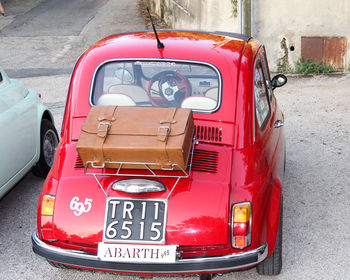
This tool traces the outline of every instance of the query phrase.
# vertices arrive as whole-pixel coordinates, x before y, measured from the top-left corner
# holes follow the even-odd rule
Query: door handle
[[[281,120],[277,120],[274,124],[274,128],[278,128],[283,126],[284,124],[285,123]]]

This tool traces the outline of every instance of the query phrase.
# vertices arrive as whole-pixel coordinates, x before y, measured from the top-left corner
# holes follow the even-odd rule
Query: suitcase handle
[[[160,124],[166,124],[167,123],[172,124],[176,124],[176,121],[160,121]]]

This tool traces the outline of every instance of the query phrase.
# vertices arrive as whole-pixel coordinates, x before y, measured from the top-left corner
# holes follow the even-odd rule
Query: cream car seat
[[[136,102],[130,97],[127,95],[119,93],[106,93],[108,94],[103,94],[97,101],[96,105],[105,105],[124,106],[136,106]]]
[[[181,108],[186,108],[198,110],[211,110],[215,109],[217,105],[217,101],[209,97],[203,96],[194,96],[184,99],[181,105]]]
[[[113,85],[109,87],[108,92],[111,93],[122,93],[128,96],[137,103],[146,102],[151,102],[146,90],[139,86],[126,84],[119,84],[117,85]]]
[[[215,100],[218,100],[218,87],[214,87],[210,88],[203,94],[207,97],[209,97]]]

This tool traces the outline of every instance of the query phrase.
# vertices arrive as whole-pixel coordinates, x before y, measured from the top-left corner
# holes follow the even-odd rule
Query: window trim
[[[256,57],[256,59],[254,64],[253,79],[253,86],[252,91],[253,91],[254,115],[254,127],[256,127],[256,125],[259,129],[259,131],[264,131],[265,128],[271,116],[271,106],[269,94],[267,86],[265,82],[264,81],[265,94],[267,98],[268,106],[268,113],[265,118],[260,127],[257,120],[256,104],[254,88],[255,78],[255,71],[258,65],[259,64],[260,64],[264,80],[266,79],[265,76],[263,69],[263,65],[261,61],[260,54]],[[254,133],[254,138],[256,138],[256,130]]]
[[[222,92],[223,84],[221,72],[219,70],[216,66],[210,63],[206,62],[190,60],[172,59],[168,59],[146,58],[137,58],[133,57],[131,58],[124,58],[112,59],[104,61],[98,65],[94,71],[91,82],[90,86],[89,99],[89,105],[92,106],[96,105],[92,102],[94,86],[98,71],[106,64],[113,62],[142,61],[166,62],[186,63],[190,63],[199,65],[203,65],[211,68],[217,73],[218,79],[218,96],[217,105],[214,109],[210,110],[204,110],[192,109],[193,113],[211,114],[217,112],[220,108],[222,104]]]
[[[269,76],[264,79],[268,81],[268,86],[267,84],[269,94],[269,98],[271,102],[272,100],[274,95],[273,93],[271,81],[271,75],[268,64],[265,48],[263,46],[263,49],[260,54],[260,57],[263,63],[264,74],[265,73]]]

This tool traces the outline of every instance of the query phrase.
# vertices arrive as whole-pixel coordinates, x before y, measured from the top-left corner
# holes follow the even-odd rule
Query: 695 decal
[[[84,202],[80,202],[80,201],[79,197],[75,197],[71,200],[70,205],[70,209],[75,212],[73,213],[77,216],[79,216],[90,211],[92,207],[92,205],[93,199],[86,198]]]

